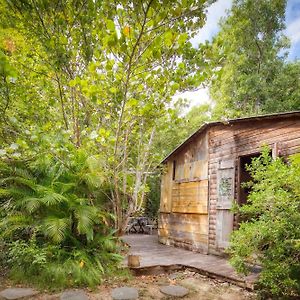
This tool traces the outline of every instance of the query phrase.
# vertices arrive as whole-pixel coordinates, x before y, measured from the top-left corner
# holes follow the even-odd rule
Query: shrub
[[[77,150],[74,154],[62,159],[50,154],[43,155],[38,158],[22,161],[1,161],[0,168],[1,179],[0,184],[0,244],[4,245],[7,252],[11,278],[21,282],[28,281],[43,287],[61,288],[68,286],[88,285],[92,287],[101,282],[102,278],[112,270],[116,268],[121,257],[118,253],[117,241],[110,226],[112,215],[108,214],[107,199],[104,192],[105,186],[105,178],[101,166],[101,161],[99,157],[88,157],[82,152]]]
[[[247,204],[239,208],[239,213],[245,217],[244,222],[240,224],[239,230],[233,232],[231,239],[231,245],[229,249],[231,256],[231,262],[238,271],[246,273],[252,265],[262,265],[262,270],[258,282],[262,292],[276,297],[295,297],[300,296],[300,183],[300,154],[291,156],[287,164],[281,159],[272,160],[269,155],[269,150],[265,149],[260,157],[254,159],[252,163],[248,168],[254,181],[249,184],[252,188]]]

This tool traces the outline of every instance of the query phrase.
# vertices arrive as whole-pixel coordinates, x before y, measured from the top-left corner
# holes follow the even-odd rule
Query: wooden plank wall
[[[172,194],[172,212],[181,213],[190,213],[207,214],[208,212],[207,208],[208,200],[207,202],[208,196],[208,180],[203,180],[195,182],[177,183],[173,183]]]
[[[172,161],[168,161],[165,166],[165,171],[162,176],[161,179],[161,191],[160,208],[160,212],[171,212],[171,205],[172,185],[173,169],[173,165]]]
[[[160,242],[169,245],[173,245],[188,249],[197,251],[207,253],[208,231],[208,220],[207,215],[196,214],[186,213],[160,213],[159,218],[159,238]]]
[[[300,152],[300,119],[298,115],[293,117],[280,117],[272,119],[265,119],[246,121],[232,124],[212,126],[209,130],[209,219],[209,252],[217,254],[222,253],[224,249],[218,248],[216,241],[216,217],[217,211],[216,207],[217,201],[217,172],[220,162],[234,161],[236,170],[235,187],[235,199],[237,199],[237,173],[238,157],[255,153],[260,152],[262,145],[268,145],[273,149],[276,143],[280,154],[287,156],[294,153]]]
[[[166,171],[162,176],[161,201],[158,233],[160,242],[174,245],[206,253],[208,246],[208,139],[206,133],[202,133],[197,139],[168,160],[166,167]],[[172,170],[175,164],[175,178],[173,178],[174,171]]]

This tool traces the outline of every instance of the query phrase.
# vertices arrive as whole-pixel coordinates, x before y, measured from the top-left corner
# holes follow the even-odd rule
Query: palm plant
[[[44,276],[54,278],[58,273],[57,282],[64,282],[64,285],[83,284],[93,285],[99,282],[106,267],[119,260],[119,256],[115,254],[116,250],[116,242],[108,225],[112,217],[105,208],[108,203],[105,193],[105,175],[99,157],[88,157],[82,152],[77,150],[70,160],[62,160],[53,155],[46,154],[34,160],[20,161],[1,161],[0,166],[0,216],[2,216],[0,223],[0,238],[7,243],[11,256],[9,261],[16,277],[23,279],[22,273],[27,271],[32,272],[40,278]],[[18,266],[23,264],[16,257],[16,252],[38,250],[46,251],[46,263],[42,263],[40,270],[36,273],[37,268],[22,270]],[[22,257],[26,256],[23,252]]]

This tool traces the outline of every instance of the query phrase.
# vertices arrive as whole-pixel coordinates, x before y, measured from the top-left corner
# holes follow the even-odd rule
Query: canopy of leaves
[[[225,116],[233,117],[291,110],[296,110],[300,108],[298,97],[299,93],[300,62],[286,62],[286,50],[289,45],[288,39],[283,35],[286,0],[276,0],[272,1],[266,0],[259,1],[245,0],[235,0],[227,17],[222,20],[220,31],[210,44],[203,45],[200,55],[206,58],[208,65],[210,92],[213,99],[216,103],[215,114],[219,117]]]
[[[168,1],[149,0],[145,1],[74,1],[10,1],[0,0],[0,87],[1,99],[0,108],[2,112],[0,135],[0,142],[4,145],[0,152],[3,156],[18,157],[25,155],[34,155],[49,148],[53,150],[62,146],[67,148],[75,145],[92,155],[101,153],[106,166],[106,178],[115,186],[110,192],[113,202],[113,211],[117,217],[115,226],[122,232],[128,216],[136,211],[141,210],[147,189],[147,174],[157,164],[164,154],[153,151],[153,141],[164,121],[173,117],[168,107],[173,95],[178,91],[183,91],[199,85],[200,76],[193,58],[196,52],[189,41],[205,23],[205,9],[214,1],[196,0]]]

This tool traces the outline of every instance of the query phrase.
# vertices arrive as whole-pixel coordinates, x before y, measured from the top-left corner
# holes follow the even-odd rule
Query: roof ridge
[[[195,136],[210,127],[218,125],[229,125],[229,124],[241,122],[253,119],[259,119],[281,117],[296,115],[300,115],[300,110],[296,111],[292,111],[284,112],[272,113],[260,115],[255,115],[241,118],[229,119],[217,121],[205,122],[193,133],[180,144],[168,155],[162,160],[160,164],[165,163],[171,156],[177,152],[185,145]]]

